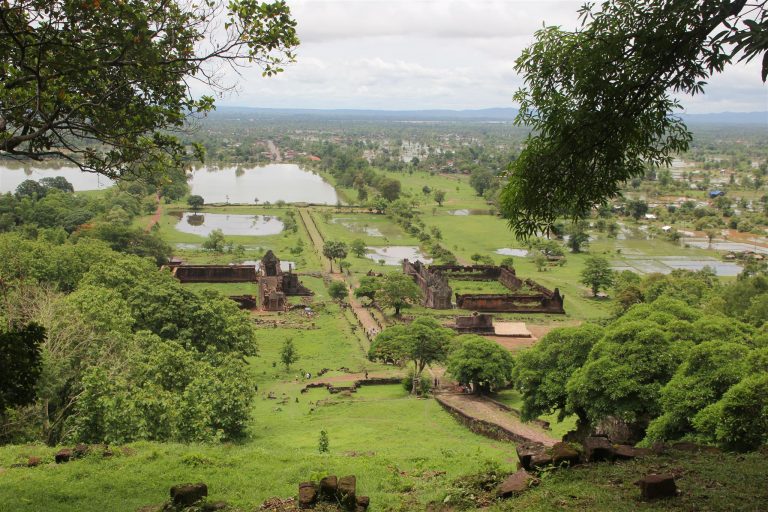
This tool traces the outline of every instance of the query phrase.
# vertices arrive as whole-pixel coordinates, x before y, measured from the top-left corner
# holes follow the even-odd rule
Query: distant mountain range
[[[227,119],[249,117],[261,119],[298,119],[305,118],[334,120],[385,121],[412,121],[419,122],[438,121],[442,122],[459,121],[490,122],[512,122],[519,111],[514,108],[493,108],[469,110],[379,110],[357,109],[282,109],[222,106],[210,115],[213,119]],[[693,124],[762,125],[768,129],[768,111],[760,112],[737,113],[729,112],[706,114],[682,114],[683,119],[688,123]]]

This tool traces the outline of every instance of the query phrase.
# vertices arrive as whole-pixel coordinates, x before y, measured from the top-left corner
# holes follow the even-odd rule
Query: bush
[[[418,392],[419,395],[428,395],[432,388],[432,382],[430,378],[422,374],[420,380]],[[408,392],[411,392],[414,374],[413,370],[410,370],[407,375],[402,381],[403,388]]]

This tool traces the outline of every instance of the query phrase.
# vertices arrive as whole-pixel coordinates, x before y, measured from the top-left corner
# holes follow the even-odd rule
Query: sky
[[[534,39],[534,32],[545,23],[571,29],[577,27],[577,11],[583,0],[287,0],[297,22],[297,30],[301,43],[297,51],[297,62],[289,65],[278,77],[263,78],[258,68],[240,70],[241,76],[226,77],[238,84],[236,91],[217,100],[218,105],[281,108],[419,110],[424,109],[471,109],[513,106],[512,97],[523,81],[514,70],[514,61]],[[704,95],[680,98],[687,113],[768,111],[768,87],[761,82],[758,59],[751,63],[731,66],[722,74],[712,78]]]

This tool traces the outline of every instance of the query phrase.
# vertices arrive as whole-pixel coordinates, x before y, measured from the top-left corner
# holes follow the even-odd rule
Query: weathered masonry
[[[258,265],[186,265],[177,263],[166,266],[173,275],[183,283],[207,282],[212,283],[235,283],[250,282],[258,284],[258,302],[262,310],[271,311],[282,311],[287,308],[287,296],[310,296],[314,293],[300,283],[299,276],[290,269],[287,273],[282,271],[279,258],[269,249]],[[242,295],[229,297],[244,308],[253,309],[257,303],[257,297],[252,295]]]
[[[496,281],[509,289],[511,293],[501,294],[456,294],[456,307],[469,310],[487,312],[544,313],[564,314],[564,298],[556,287],[553,292],[530,279],[523,280],[517,277],[513,268],[505,266],[481,265],[462,266],[458,265],[435,265],[427,266],[418,261],[412,263],[407,260],[403,260],[403,272],[411,276],[423,291],[423,306],[438,309],[448,309],[452,307],[451,298],[452,290],[449,284],[449,279],[469,281]]]

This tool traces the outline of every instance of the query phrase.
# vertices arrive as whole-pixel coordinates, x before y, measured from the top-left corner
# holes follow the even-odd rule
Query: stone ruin
[[[472,281],[497,281],[512,293],[498,294],[456,294],[456,307],[473,311],[488,312],[541,313],[564,314],[564,298],[556,287],[553,292],[530,279],[523,280],[517,277],[514,269],[506,266],[482,265],[463,266],[459,265],[435,265],[427,266],[419,261],[411,262],[407,259],[402,262],[403,273],[410,275],[419,286],[423,294],[422,304],[426,307],[436,309],[449,309],[453,307],[451,300],[452,289],[449,284],[449,279]]]
[[[281,268],[279,258],[269,249],[258,265],[186,265],[177,260],[162,268],[170,270],[171,274],[183,283],[231,283],[252,282],[258,284],[258,301],[255,295],[238,295],[229,297],[245,309],[253,309],[259,303],[263,311],[283,311],[287,308],[287,296],[310,296],[314,293],[300,283],[298,274],[294,274],[291,267],[286,274]]]
[[[471,316],[462,316],[456,317],[454,326],[452,326],[454,330],[461,334],[470,334],[491,335],[495,334],[495,329],[493,323],[493,316],[488,314],[474,312]]]
[[[298,275],[293,273],[290,267],[288,273],[284,273],[280,266],[280,259],[269,249],[260,262],[260,275],[258,280],[259,288],[259,297],[262,310],[269,311],[285,311],[287,304],[286,296],[311,296],[313,293],[299,282]]]

